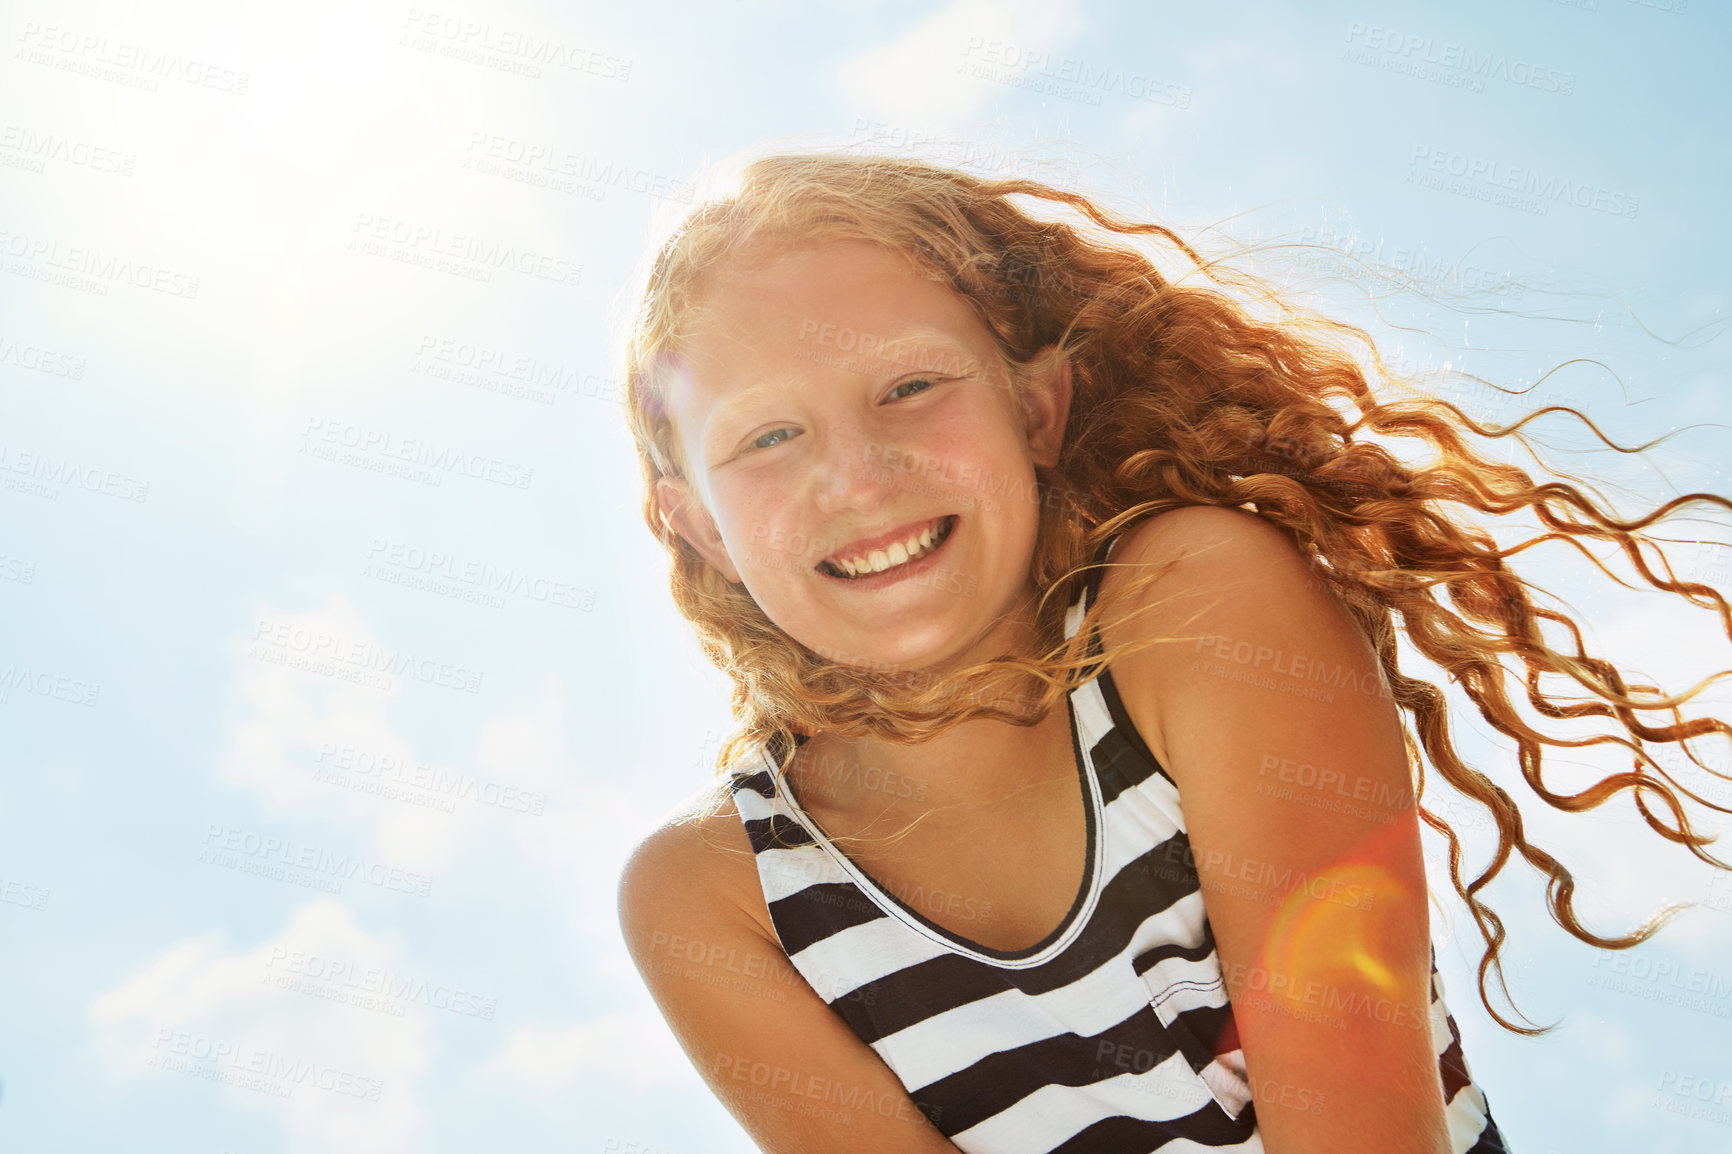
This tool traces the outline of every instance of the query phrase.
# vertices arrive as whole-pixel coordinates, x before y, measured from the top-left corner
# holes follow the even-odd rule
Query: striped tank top
[[[1062,924],[1042,941],[1016,952],[989,948],[942,928],[872,879],[822,835],[783,775],[793,749],[766,745],[727,781],[749,837],[773,927],[793,967],[894,1073],[932,1124],[965,1154],[1136,1154],[1203,1150],[1260,1151],[1255,1099],[1322,1112],[1322,1095],[1296,1086],[1252,1092],[1187,835],[1178,791],[1131,723],[1106,669],[1069,694],[1070,722],[1087,823],[1087,867],[1081,888]],[[1452,1154],[1508,1154],[1484,1096],[1469,1075],[1455,1022],[1447,1009],[1432,950],[1430,1024],[1445,1099]],[[1066,617],[1066,637],[1073,637],[1103,572],[1097,569]]]

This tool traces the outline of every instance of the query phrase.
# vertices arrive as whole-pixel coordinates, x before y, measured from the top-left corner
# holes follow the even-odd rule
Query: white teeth
[[[871,575],[919,558],[932,548],[942,528],[942,524],[938,529],[928,528],[904,542],[894,543],[883,550],[872,550],[865,559],[842,559],[831,563],[851,577]]]

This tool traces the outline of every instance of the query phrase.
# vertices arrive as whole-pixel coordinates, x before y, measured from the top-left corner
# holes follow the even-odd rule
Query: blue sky
[[[641,523],[635,460],[620,411],[615,350],[640,256],[712,166],[766,145],[863,147],[1046,175],[1199,237],[1208,249],[1281,240],[1322,246],[1255,265],[1373,330],[1401,366],[1464,369],[1522,388],[1569,360],[1535,395],[1584,405],[1626,444],[1682,430],[1645,460],[1608,460],[1562,423],[1547,426],[1560,463],[1605,479],[1634,509],[1689,490],[1724,490],[1728,417],[1725,12],[1683,0],[1511,0],[1498,4],[874,3],[303,5],[8,3],[0,16],[0,502],[0,929],[0,1147],[20,1151],[160,1151],[751,1150],[664,1027],[618,940],[613,887],[632,841],[707,779],[727,717],[727,690],[671,607],[663,555]],[[1474,996],[1475,935],[1446,901],[1433,932],[1468,1057],[1515,1151],[1696,1150],[1732,1145],[1732,888],[1640,829],[1625,798],[1604,816],[1528,811],[1531,831],[1579,873],[1584,915],[1607,932],[1636,923],[1664,899],[1705,903],[1632,955],[1594,955],[1547,920],[1533,876],[1514,866],[1491,894],[1511,926],[1510,972],[1521,1005],[1560,1029],[1536,1042],[1496,1030]],[[1531,570],[1581,611],[1603,650],[1675,689],[1728,663],[1711,616],[1619,592],[1564,555],[1535,553]],[[1374,307],[1332,278],[1346,253],[1423,283]],[[1463,744],[1496,780],[1522,788],[1510,755],[1464,718]],[[1727,548],[1683,545],[1680,569],[1725,586]],[[1585,755],[1556,769],[1563,782],[1618,768]],[[1507,418],[1510,402],[1460,386],[1464,405]],[[1679,536],[1726,542],[1725,522],[1684,526]],[[525,59],[528,42],[557,44],[557,59]]]

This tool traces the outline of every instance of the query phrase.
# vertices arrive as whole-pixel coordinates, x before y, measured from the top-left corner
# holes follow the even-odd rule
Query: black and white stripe
[[[792,749],[762,750],[759,768],[735,773],[730,786],[752,844],[773,925],[794,967],[891,1069],[935,1126],[966,1154],[1145,1154],[1149,1151],[1262,1151],[1250,1089],[1176,790],[1132,726],[1105,670],[1070,694],[1070,720],[1087,815],[1087,868],[1081,889],[1060,928],[1024,951],[992,950],[943,929],[881,887],[833,846],[816,843],[817,824],[801,808],[781,772]],[[1448,1109],[1452,1154],[1502,1154],[1506,1148],[1462,1057],[1459,1032],[1445,1004],[1434,955],[1431,1022]],[[1093,587],[1068,612],[1065,635],[1075,635]]]

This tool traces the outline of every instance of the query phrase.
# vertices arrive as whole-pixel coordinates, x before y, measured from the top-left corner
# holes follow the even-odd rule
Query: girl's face
[[[1070,401],[1069,366],[1043,355],[1018,389],[988,330],[965,299],[895,252],[864,241],[837,241],[722,273],[711,283],[669,400],[689,476],[658,481],[657,498],[669,523],[730,581],[741,582],[776,626],[827,660],[883,671],[954,667],[997,655],[1031,620],[1031,569],[1040,512],[1033,465],[1055,465]]]

